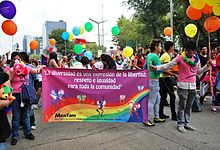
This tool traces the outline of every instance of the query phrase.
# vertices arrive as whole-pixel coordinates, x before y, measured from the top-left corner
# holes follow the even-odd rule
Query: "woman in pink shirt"
[[[19,73],[18,74],[19,70],[13,66],[16,64],[17,62],[17,64],[22,63],[21,57],[19,52],[13,52],[11,56],[12,64],[9,66],[12,68],[7,68],[6,67],[5,72],[9,74],[9,78],[11,82],[11,85],[13,89],[13,95],[16,98],[11,105],[13,110],[12,111],[12,137],[11,144],[16,146],[19,136],[20,119],[22,114],[23,128],[25,137],[30,140],[34,140],[35,137],[34,136],[31,132],[30,121],[30,103],[23,103],[21,97],[21,91],[22,83],[28,84],[29,74],[29,73],[34,74],[36,74],[40,72],[40,70],[34,69],[33,69],[30,67],[23,64],[26,69],[24,69],[25,71]],[[21,108],[23,108],[22,110],[21,112]]]

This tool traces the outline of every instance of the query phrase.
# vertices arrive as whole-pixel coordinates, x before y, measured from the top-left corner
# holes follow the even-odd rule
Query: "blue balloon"
[[[75,36],[78,36],[80,33],[80,28],[78,27],[74,27],[72,31]]]
[[[14,4],[12,2],[8,1],[4,0],[6,1],[2,1],[0,4],[0,14],[4,17],[8,19],[13,19],[16,14],[16,8]]]
[[[84,56],[88,58],[90,61],[92,58],[92,52],[90,51],[86,51],[84,54]]]
[[[70,36],[71,35],[67,32],[63,32],[62,35],[63,40],[68,40]]]

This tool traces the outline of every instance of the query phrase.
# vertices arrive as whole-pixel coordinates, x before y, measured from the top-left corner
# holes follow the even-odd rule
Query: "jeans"
[[[159,108],[160,100],[159,85],[159,81],[154,80],[150,80],[149,86],[150,88],[149,98],[148,105],[148,115],[149,117],[148,117],[150,121],[150,114],[152,113],[152,108],[154,111],[154,118],[159,118]]]
[[[2,143],[0,143],[0,150],[6,150],[6,142]]]
[[[189,90],[178,88],[177,95],[178,93],[179,98],[178,111],[177,120],[178,126],[184,126],[188,124],[190,119],[191,112],[191,108],[194,100],[196,97],[196,90]]]
[[[21,98],[19,93],[16,93],[12,95],[15,96],[16,99],[12,102],[12,110],[13,108],[12,113],[12,137],[13,139],[17,139],[19,138],[19,134],[20,120],[22,114],[22,122],[24,133],[24,135],[28,135],[31,134],[30,119],[30,104],[26,103],[24,106],[23,108],[22,106],[22,112],[21,109],[21,105],[20,107],[21,102]]]

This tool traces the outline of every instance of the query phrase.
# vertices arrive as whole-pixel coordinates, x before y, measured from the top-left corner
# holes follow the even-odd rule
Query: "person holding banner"
[[[144,122],[145,125],[151,127],[156,125],[154,123],[150,121],[150,117],[153,109],[154,113],[154,122],[156,123],[165,122],[165,119],[163,119],[159,118],[159,109],[160,101],[159,84],[160,72],[150,69],[150,66],[151,64],[155,66],[162,64],[160,62],[159,54],[160,55],[162,49],[161,44],[161,40],[153,40],[151,44],[151,52],[146,58],[146,63],[144,66],[144,68],[148,68],[150,72],[150,76],[149,85],[150,89],[148,105],[148,122]]]
[[[164,70],[173,68],[176,64],[180,68],[179,71],[178,81],[177,84],[178,88],[177,93],[179,97],[179,104],[177,116],[177,130],[180,132],[185,133],[187,128],[187,130],[195,131],[197,129],[190,125],[191,108],[196,95],[196,76],[199,75],[208,70],[211,65],[211,61],[209,60],[206,65],[202,68],[201,68],[198,56],[196,53],[196,42],[194,41],[189,41],[185,44],[184,48],[185,50],[181,55],[174,59],[169,63],[158,66],[152,65],[151,64],[150,68],[155,71],[158,70]]]

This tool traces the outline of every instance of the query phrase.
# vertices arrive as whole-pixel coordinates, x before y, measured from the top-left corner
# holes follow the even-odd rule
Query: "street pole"
[[[107,20],[99,22],[90,18],[89,19],[89,20],[97,24],[98,26],[98,44],[100,49],[100,34],[99,27],[100,29],[99,25],[102,23],[106,22]]]
[[[174,32],[173,27],[173,0],[170,0],[170,27],[171,27],[173,31],[172,33],[171,36],[171,41],[173,41],[173,33]]]

